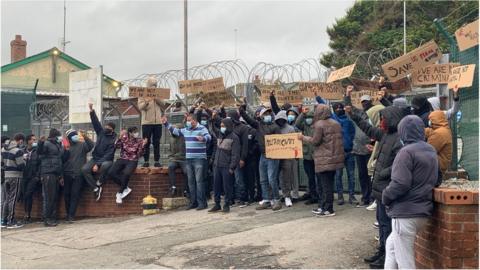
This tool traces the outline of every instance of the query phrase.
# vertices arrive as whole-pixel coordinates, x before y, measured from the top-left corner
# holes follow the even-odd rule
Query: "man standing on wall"
[[[143,139],[147,139],[144,152],[144,162],[143,167],[149,167],[150,143],[154,144],[153,145],[154,151],[154,167],[160,167],[160,141],[162,130],[161,118],[163,114],[163,110],[164,104],[162,100],[158,97],[138,97],[138,106],[141,112],[141,120]],[[147,87],[157,87],[157,81],[154,77],[150,77],[147,81]]]

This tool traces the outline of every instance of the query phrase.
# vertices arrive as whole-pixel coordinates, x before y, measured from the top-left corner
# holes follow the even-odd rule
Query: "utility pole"
[[[235,44],[234,49],[235,49],[234,54],[234,58],[236,61],[237,57],[237,37],[238,29],[235,28],[234,31],[234,40]]]
[[[403,1],[403,27],[404,25],[403,33],[404,56],[405,55],[407,50],[406,47],[406,1]]]
[[[184,0],[184,79],[187,80],[188,80],[188,5],[187,0]]]
[[[62,46],[62,50],[65,54],[66,50],[66,44],[70,43],[70,41],[66,41],[66,0],[64,0],[64,12],[63,29],[63,36],[61,44]]]

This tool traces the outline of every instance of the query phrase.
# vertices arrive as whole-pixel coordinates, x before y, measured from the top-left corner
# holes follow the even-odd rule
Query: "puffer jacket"
[[[422,120],[417,116],[410,115],[404,118],[398,125],[399,135],[405,145],[398,153],[395,158],[392,166],[391,181],[382,193],[382,203],[386,206],[387,214],[393,218],[405,218],[424,217],[431,216],[433,209],[433,189],[437,181],[438,166],[435,148],[424,141],[424,126]]]
[[[385,132],[379,128],[372,126],[367,121],[363,120],[357,114],[352,114],[351,118],[366,135],[378,141],[374,155],[375,164],[373,176],[372,193],[373,197],[380,202],[382,198],[382,192],[389,183],[391,179],[391,171],[394,158],[402,146],[397,130],[397,125],[404,116],[404,110],[398,107],[390,106],[380,111],[381,118],[385,118],[389,130]]]
[[[314,118],[314,114],[312,111],[308,111],[310,112],[300,114],[296,120],[295,126],[301,131],[302,131],[303,135],[306,136],[312,137],[314,132],[314,123],[310,124],[311,125],[306,124],[305,119],[308,118]],[[311,143],[303,142],[303,159],[309,160],[313,160],[313,157],[314,147]]]
[[[38,144],[38,152],[40,159],[40,175],[52,175],[61,176],[63,173],[63,162],[69,157],[65,154],[69,152],[64,151],[62,144],[56,141],[56,138],[49,138],[45,141],[40,141]]]
[[[315,166],[315,172],[318,173],[328,171],[334,171],[344,167],[344,153],[342,131],[340,124],[331,118],[331,112],[329,106],[322,104],[318,104],[315,109],[314,126],[313,136],[304,136],[303,141],[314,145],[314,152],[313,154]]]
[[[160,98],[154,98],[147,101],[145,98],[138,98],[138,106],[141,111],[141,125],[161,125],[161,118],[163,115],[162,106],[163,108],[164,104]]]
[[[428,143],[434,147],[437,153],[441,172],[444,173],[448,168],[451,162],[452,156],[452,134],[445,113],[442,111],[437,110],[430,113],[429,118],[431,123],[431,127],[426,128],[425,132],[426,138]]]
[[[225,134],[220,134],[220,136],[217,140],[217,149],[215,153],[214,162],[214,166],[220,168],[227,168],[233,171],[237,168],[240,160],[241,149],[240,140],[234,131],[234,125],[232,120],[228,118],[222,119],[222,122],[226,128]]]

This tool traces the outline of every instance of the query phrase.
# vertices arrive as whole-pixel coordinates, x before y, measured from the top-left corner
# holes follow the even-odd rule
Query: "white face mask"
[[[139,132],[136,132],[132,134],[134,138],[139,138],[140,136]]]

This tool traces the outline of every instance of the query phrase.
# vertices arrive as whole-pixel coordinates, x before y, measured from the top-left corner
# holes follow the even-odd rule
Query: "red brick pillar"
[[[435,198],[434,212],[425,229],[417,234],[415,246],[415,252],[417,268],[435,268],[439,269],[452,268],[473,268],[478,269],[479,223],[479,218],[478,191],[473,192],[469,191],[462,191],[453,189],[438,188],[434,190],[434,200]]]

